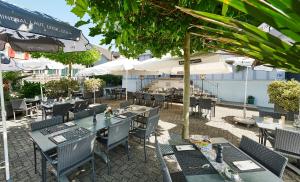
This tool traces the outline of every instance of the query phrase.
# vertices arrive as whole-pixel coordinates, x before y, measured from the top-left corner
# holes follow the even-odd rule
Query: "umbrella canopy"
[[[222,55],[218,54],[205,54],[207,55],[202,55],[191,57],[191,61],[190,74],[211,74],[224,73],[228,73],[232,72],[232,68],[224,62],[220,62],[222,61]],[[182,58],[174,57],[170,55],[165,55],[167,56],[163,56],[160,60],[159,58],[154,58],[144,61],[140,64],[136,66],[137,71],[138,70],[157,71],[161,73],[172,74],[183,74],[184,68],[183,63],[184,63]]]
[[[21,60],[14,61],[16,62],[16,66],[23,70],[29,71],[34,70],[38,70],[55,69],[63,69],[66,67],[63,64],[49,59],[47,58],[42,57],[37,59]]]
[[[91,47],[86,38],[82,35],[81,31],[73,27],[66,23],[57,20],[48,15],[33,11],[29,11],[10,4],[0,0],[0,50],[4,50],[7,42],[15,51],[34,51],[57,52],[61,50],[67,52],[84,51],[91,48]],[[3,144],[4,148],[5,170],[6,181],[10,181],[8,148],[7,141],[6,113],[4,104],[3,83],[1,69],[0,72],[0,84],[1,110],[3,130]]]
[[[3,50],[5,47],[5,43],[9,43],[14,50],[19,51],[41,51],[56,52],[62,49],[66,52],[79,51],[83,51],[90,48],[89,42],[82,34],[80,30],[75,28],[64,22],[58,20],[48,15],[34,11],[31,11],[20,8],[3,1],[0,1],[0,50]]]

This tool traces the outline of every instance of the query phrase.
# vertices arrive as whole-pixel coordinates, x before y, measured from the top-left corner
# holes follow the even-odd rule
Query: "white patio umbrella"
[[[33,58],[28,60],[16,60],[16,66],[20,68],[21,70],[30,71],[42,70],[53,69],[64,69],[65,66],[61,63],[51,60],[47,58],[42,57],[40,58],[36,58],[38,59]],[[44,99],[43,94],[42,85],[40,85],[41,94],[41,98],[42,100]],[[44,75],[44,80],[45,78],[45,73]]]
[[[91,46],[80,30],[64,22],[58,20],[48,15],[23,9],[8,3],[4,1],[0,1],[0,6],[2,18],[0,22],[0,51],[4,50],[7,43],[16,51],[20,51],[27,52],[34,51],[57,52],[61,50],[67,52],[84,51],[91,48]],[[9,161],[7,139],[6,114],[4,102],[3,85],[1,67],[0,72],[0,88],[1,106],[1,110],[3,129],[3,139],[6,181],[11,181],[9,169]]]
[[[127,99],[128,78],[128,74],[137,75],[156,75],[161,74],[157,71],[149,71],[142,69],[137,70],[136,67],[137,65],[141,64],[141,62],[135,59],[129,59],[122,57],[121,58],[92,67],[84,69],[77,73],[77,76],[86,76],[103,75],[107,74],[120,75],[125,75],[126,84],[126,101]]]
[[[221,54],[204,54],[206,55],[193,56],[191,57],[191,61],[190,74],[211,74],[230,73],[233,71],[232,70],[231,66],[230,66],[224,62]],[[139,70],[156,71],[167,74],[183,74],[184,69],[183,62],[183,58],[173,57],[169,54],[160,58],[154,58],[144,61],[140,64],[135,66],[137,70]]]

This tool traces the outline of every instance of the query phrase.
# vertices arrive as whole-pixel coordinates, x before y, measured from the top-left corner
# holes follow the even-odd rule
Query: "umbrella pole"
[[[126,70],[126,99],[127,101],[127,97],[128,83],[128,70]]]
[[[243,116],[244,120],[246,117],[246,110],[247,98],[247,94],[248,80],[248,71],[249,67],[247,65],[246,70],[245,85],[245,90],[244,101]]]
[[[10,181],[9,165],[8,149],[7,138],[7,133],[6,118],[6,114],[4,101],[3,84],[2,71],[0,71],[0,88],[1,106],[1,113],[2,119],[3,131],[3,135],[4,151],[5,165],[6,177],[6,181]]]

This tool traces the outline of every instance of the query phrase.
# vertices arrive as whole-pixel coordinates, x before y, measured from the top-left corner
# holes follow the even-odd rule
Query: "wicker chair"
[[[293,131],[281,129],[277,129],[275,133],[275,139],[274,150],[283,155],[290,158],[296,159],[298,162],[299,164],[300,156],[300,135],[299,131]],[[294,171],[299,175],[300,175],[300,169],[294,165],[290,163],[288,163],[287,166]]]
[[[144,93],[144,105],[149,106],[153,106],[152,95],[148,93]]]
[[[45,128],[49,127],[63,123],[63,120],[61,116],[56,116],[58,117],[53,117],[53,118],[40,121],[36,122],[33,122],[29,125],[31,126],[31,130],[32,132],[35,131]],[[33,144],[34,154],[34,161],[35,173],[37,173],[37,164],[36,151],[39,150],[39,149],[33,140],[32,139]]]
[[[156,153],[156,154],[161,166],[161,170],[163,175],[163,182],[172,182],[172,180],[168,169],[163,157],[160,146],[155,136]]]
[[[136,137],[140,139],[141,141],[143,138],[144,150],[144,154],[145,162],[147,161],[146,144],[146,140],[150,138],[153,134],[156,134],[156,129],[158,124],[159,118],[159,114],[152,116],[147,118],[146,123],[146,129],[141,128],[137,128],[131,131],[131,135]]]
[[[121,108],[125,108],[131,105],[129,101],[124,101],[122,102],[121,102],[119,107]]]
[[[159,107],[157,107],[150,109],[150,110],[148,114],[149,115],[144,116],[142,115],[138,115],[135,119],[134,121],[138,123],[143,125],[144,127],[147,123],[147,118],[157,115],[159,112]]]
[[[98,137],[97,140],[104,148],[104,156],[102,155],[103,153],[100,154],[100,158],[101,156],[105,161],[107,163],[108,169],[108,174],[110,174],[110,170],[111,166],[110,167],[109,151],[122,144],[125,144],[126,151],[128,156],[128,161],[130,157],[129,154],[129,149],[128,138],[130,126],[130,118],[128,118],[124,120],[115,124],[109,126],[108,129],[108,133],[107,137]]]
[[[213,103],[211,99],[207,98],[202,98],[200,99],[199,100],[199,112],[201,112],[201,114],[205,114],[205,116],[206,118],[209,113],[210,121],[212,116],[212,111]]]
[[[53,107],[53,117],[56,116],[61,116],[63,117],[63,121],[66,122],[70,121],[69,120],[69,112],[72,107],[72,104],[70,103],[64,103],[62,104],[55,104]],[[66,115],[66,120],[65,118]]]
[[[273,151],[266,147],[256,142],[245,136],[242,136],[241,142],[239,148],[243,151],[262,165],[268,169],[276,175],[281,178],[283,175],[287,162],[287,158],[281,155],[274,151]]]
[[[28,116],[28,112],[30,112],[30,115],[32,115],[32,111],[37,108],[36,106],[32,106],[32,104],[26,104],[26,102],[22,99],[15,99],[17,100],[12,100],[11,102],[13,111],[14,121],[16,118],[16,112],[24,112],[24,111],[26,112],[26,116]]]
[[[140,105],[144,103],[144,97],[143,93],[139,92],[137,92],[135,93],[136,97],[136,103]]]
[[[73,108],[70,110],[75,113],[83,110],[87,108],[86,106],[85,108],[86,102],[87,101],[83,100],[81,101],[76,101]]]
[[[166,100],[164,95],[156,94],[154,96],[154,105],[155,107],[159,106],[160,108],[164,108],[164,104]]]
[[[190,97],[190,106],[192,113],[196,112],[196,111],[198,104],[198,99],[197,101],[196,97]]]
[[[185,182],[186,180],[184,174],[180,171],[181,172],[170,173],[163,157],[164,155],[163,150],[165,149],[161,148],[162,145],[158,143],[156,136],[155,135],[155,140],[156,154],[158,159],[160,163],[161,169],[163,176],[163,182]],[[169,155],[171,155],[170,153]]]
[[[93,110],[89,109],[90,110],[83,110],[76,113],[74,113],[74,119],[75,121],[86,117],[93,116]]]
[[[128,101],[132,101],[131,104],[134,104],[135,102],[135,96],[134,92],[132,92],[128,91],[127,93],[127,97]]]
[[[93,107],[92,106],[92,110],[96,113],[94,114],[99,114],[104,112],[106,110],[107,106],[107,104],[99,104],[101,105],[97,105]]]
[[[66,142],[57,146],[57,155],[50,155],[44,154],[46,158],[53,167],[55,169],[56,173],[57,181],[61,181],[60,178],[64,175],[70,172],[87,163],[91,163],[92,167],[92,181],[95,181],[94,148],[94,144],[95,136],[96,135],[92,134],[75,140],[72,140],[68,142]]]

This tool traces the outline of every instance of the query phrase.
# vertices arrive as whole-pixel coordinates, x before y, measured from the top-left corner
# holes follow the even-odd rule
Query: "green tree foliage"
[[[299,107],[300,91],[300,84],[298,81],[293,80],[289,81],[275,81],[268,85],[268,92],[270,100],[270,102],[276,104],[284,109],[284,110],[289,111],[298,111]]]
[[[19,91],[22,96],[22,97],[27,98],[32,98],[36,96],[41,94],[40,83],[38,82],[39,83],[24,81],[23,85],[21,86],[20,91]]]
[[[103,87],[105,84],[104,80],[95,78],[91,78],[89,79],[84,81],[84,86],[87,91],[91,92],[96,91]]]
[[[213,42],[216,44],[212,48],[221,49],[230,52],[251,57],[263,63],[270,64],[276,67],[282,68],[292,72],[299,73],[300,69],[300,27],[298,23],[300,20],[299,8],[300,4],[299,0],[280,1],[274,0],[263,1],[259,0],[246,1],[236,0],[217,0],[243,13],[249,14],[254,19],[259,22],[264,22],[277,30],[290,39],[288,42],[283,41],[279,38],[263,31],[257,27],[257,23],[241,21],[234,17],[224,16],[206,11],[199,11],[195,8],[190,9],[178,7],[181,11],[193,16],[203,21],[193,25],[193,34],[207,41]],[[203,25],[203,22],[210,24]]]
[[[46,83],[45,86],[44,86],[47,97],[53,98],[66,97],[69,95],[67,94],[72,92],[70,91],[77,91],[79,88],[80,87],[78,81],[74,80],[66,79],[67,78],[63,78],[59,80],[53,80]]]
[[[184,139],[188,137],[189,119],[189,99],[190,95],[189,80],[190,82],[189,67],[190,53],[198,51],[206,51],[213,48],[215,43],[195,36],[190,36],[189,29],[192,24],[200,23],[200,21],[176,9],[176,5],[219,14],[223,13],[232,16],[237,16],[241,19],[247,20],[247,16],[239,16],[244,13],[231,9],[216,1],[208,0],[195,0],[191,1],[183,0],[122,0],[109,0],[105,1],[89,0],[66,0],[69,5],[73,6],[72,12],[78,16],[80,20],[77,24],[78,26],[91,23],[95,26],[90,28],[90,36],[103,35],[104,39],[101,40],[101,44],[111,44],[113,41],[121,53],[127,57],[136,57],[148,50],[157,58],[167,53],[174,55],[184,56],[185,64],[184,75],[185,85],[184,90],[183,135]]]
[[[170,52],[174,54],[182,56],[182,53],[185,35],[191,25],[200,22],[200,21],[177,10],[175,6],[191,7],[200,10],[218,14],[222,12],[222,4],[215,1],[207,1],[165,0],[160,1],[152,0],[148,1],[132,0],[124,0],[120,1],[110,0],[106,1],[88,0],[66,0],[69,5],[73,6],[72,12],[78,16],[81,20],[76,24],[79,26],[91,22],[94,26],[90,28],[90,36],[101,34],[104,38],[101,40],[101,44],[109,44],[113,42],[122,54],[128,57],[135,57],[143,53],[148,49],[156,58],[162,55]],[[197,37],[191,37],[191,52],[206,50],[209,48],[206,44],[210,44],[210,42],[202,41]],[[237,16],[239,19],[248,20],[248,16],[241,16],[243,13],[230,9],[226,11],[228,16]]]
[[[63,51],[57,53],[39,52],[32,52],[31,55],[32,57],[37,58],[42,57],[42,56],[62,63],[66,65],[69,65],[69,77],[72,69],[71,68],[72,63],[73,64],[77,64],[90,65],[97,61],[100,57],[100,54],[98,50],[94,49],[91,49],[86,51],[80,52],[66,52],[68,53],[62,52]]]
[[[122,76],[114,75],[113,75],[107,74],[109,75],[103,75],[95,76],[95,78],[98,78],[104,80],[104,82],[105,82],[107,86],[118,86],[122,84]]]

